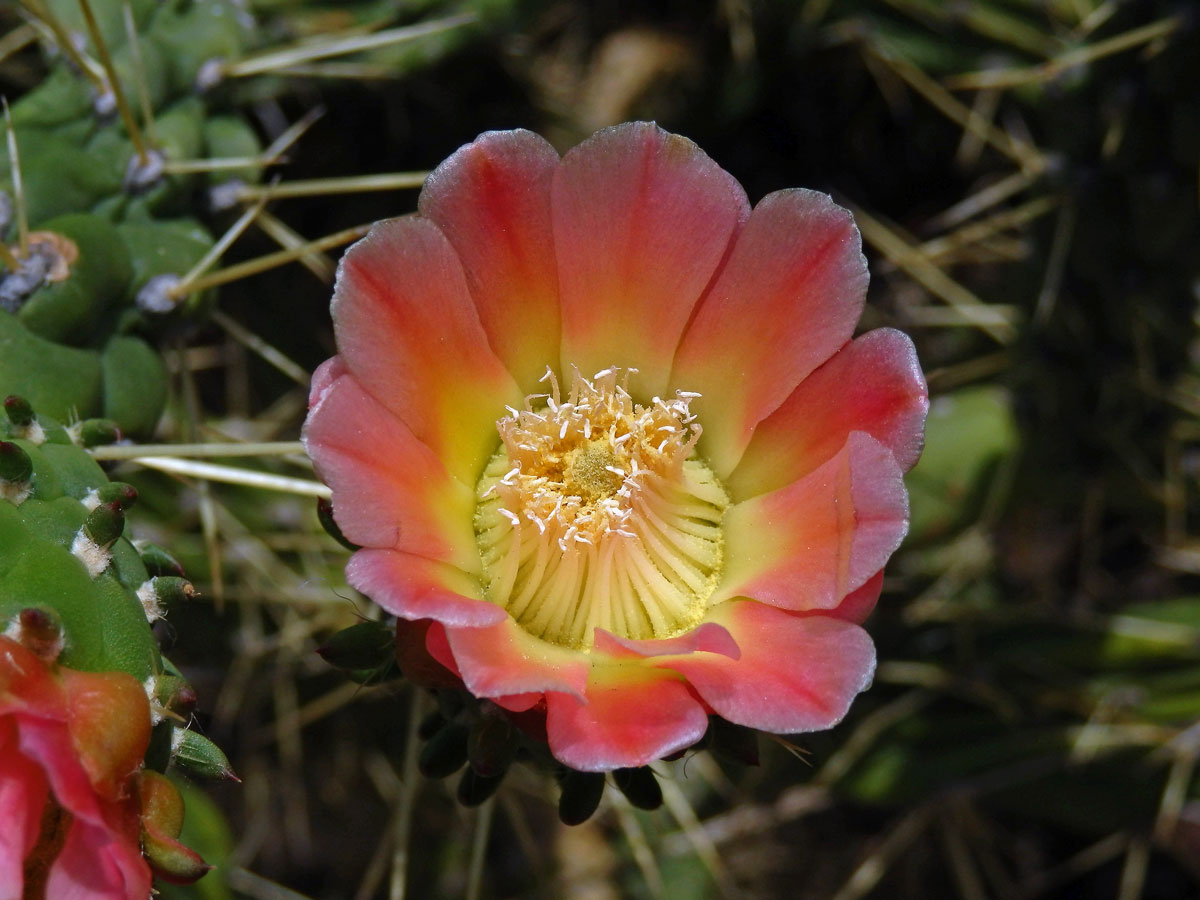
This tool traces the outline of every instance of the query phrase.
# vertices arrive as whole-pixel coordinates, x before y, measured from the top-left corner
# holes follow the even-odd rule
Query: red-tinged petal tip
[[[503,621],[490,626],[477,628],[446,628],[446,635],[450,651],[468,690],[477,697],[502,697],[510,695],[554,691],[583,696],[588,680],[589,660],[585,652],[558,646],[531,636],[506,615]]]
[[[921,452],[928,405],[927,387],[910,337],[893,329],[877,329],[851,341],[801,383],[774,413],[758,424],[742,458],[725,483],[734,498],[743,499],[783,487],[807,474],[839,451],[852,431],[865,431],[890,450],[903,471],[912,468]]]
[[[854,431],[837,455],[795,483],[732,506],[725,515],[726,567],[712,601],[744,596],[790,610],[831,610],[876,574],[902,541],[908,526],[908,503],[901,470],[889,450],[867,434]]]
[[[320,401],[325,392],[333,383],[347,372],[346,368],[340,356],[334,356],[319,365],[313,374],[310,382],[309,403],[310,408],[316,406]]]
[[[451,474],[472,486],[496,444],[495,421],[507,405],[521,405],[523,395],[502,363],[493,353],[468,289],[462,266],[450,243],[431,220],[412,216],[378,222],[367,236],[351,247],[342,259],[332,305],[335,334],[342,363],[363,388],[399,418],[441,460]]]
[[[853,623],[860,624],[868,618],[875,608],[883,587],[884,573],[882,569],[859,588],[849,593],[838,606],[828,610],[822,610],[821,613]]]
[[[459,569],[422,557],[390,550],[362,549],[353,555],[345,570],[350,584],[391,613],[407,619],[435,619],[445,624],[472,627],[481,627],[503,621],[507,615],[503,609],[483,600],[477,579]]]
[[[608,367],[637,368],[633,392],[645,399],[666,393],[671,363],[680,337],[699,297],[726,255],[730,241],[750,210],[742,186],[689,140],[642,121],[601,130],[568,152],[555,172],[552,189],[554,239],[558,261],[563,330],[562,365],[565,373],[574,364],[587,377]]]
[[[778,733],[791,733],[828,729],[841,721],[855,696],[871,684],[875,666],[875,650],[870,638],[859,626],[833,617],[797,615],[752,601],[739,601],[721,605],[709,613],[711,618],[727,628],[743,652],[737,661],[715,654],[693,654],[661,660],[657,664],[682,674],[703,700],[720,716],[736,724]]]
[[[526,393],[534,393],[547,365],[556,363],[559,355],[560,323],[557,267],[551,221],[550,185],[560,157],[545,139],[526,130],[487,132],[449,157],[428,177],[419,199],[419,212],[437,225],[449,240],[462,263],[470,291],[491,346]]]
[[[768,194],[754,209],[731,250],[729,258],[703,299],[679,346],[671,378],[673,387],[701,393],[695,409],[705,424],[703,451],[720,477],[733,471],[757,424],[778,407],[800,382],[850,339],[864,305],[868,274],[860,237],[850,213],[819,192],[797,189]]]
[[[472,489],[450,475],[440,460],[398,419],[370,395],[352,375],[345,373],[325,384],[305,423],[303,441],[320,477],[331,487],[334,518],[346,539],[359,546],[396,550],[443,561],[468,571],[478,571],[479,556],[471,523],[475,502]]]
[[[638,665],[594,665],[589,678],[585,700],[559,693],[547,693],[547,734],[551,752],[562,763],[580,771],[600,772],[644,765],[692,745],[704,735],[708,724],[706,711],[681,680],[673,674]]]

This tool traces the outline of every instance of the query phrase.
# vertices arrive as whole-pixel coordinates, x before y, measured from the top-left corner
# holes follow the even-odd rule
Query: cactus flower
[[[565,765],[588,772],[642,765],[695,744],[714,715],[753,728],[789,734],[833,727],[874,676],[875,648],[861,626],[880,592],[883,565],[905,535],[908,513],[902,475],[919,456],[928,397],[908,337],[886,328],[853,338],[869,279],[852,215],[818,192],[791,189],[768,195],[752,209],[741,186],[691,142],[643,122],[604,129],[560,158],[547,142],[526,131],[490,132],[456,152],[428,178],[416,214],[381,222],[342,259],[332,307],[338,354],[315,373],[304,439],[320,475],[331,487],[335,522],[357,549],[347,567],[349,582],[397,617],[423,623],[424,650],[474,693],[516,714],[543,715],[549,750]]]
[[[150,895],[152,875],[140,847],[141,813],[135,780],[151,736],[150,706],[141,684],[126,673],[89,673],[58,666],[26,645],[0,635],[0,808],[4,815],[0,833],[0,900],[144,900]]]

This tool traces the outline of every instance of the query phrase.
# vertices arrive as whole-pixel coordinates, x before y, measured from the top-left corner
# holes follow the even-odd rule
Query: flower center
[[[607,369],[588,381],[575,369],[565,402],[553,372],[547,372],[552,392],[527,396],[525,410],[513,410],[497,423],[501,446],[489,461],[478,484],[475,525],[488,600],[505,608],[529,633],[558,645],[589,649],[597,627],[630,639],[666,638],[682,633],[699,624],[720,573],[723,547],[721,521],[730,499],[710,468],[693,454],[702,429],[688,409],[694,393],[678,392],[672,401],[655,397],[647,407],[634,403],[620,370]]]

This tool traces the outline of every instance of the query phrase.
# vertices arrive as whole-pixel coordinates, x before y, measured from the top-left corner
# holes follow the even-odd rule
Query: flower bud
[[[377,669],[391,662],[394,656],[395,648],[394,634],[391,628],[379,622],[364,621],[335,633],[315,650],[327,662],[337,668],[345,670]]]
[[[88,515],[73,541],[70,552],[83,563],[88,573],[94,578],[106,569],[111,561],[112,556],[109,548],[121,536],[124,526],[124,513],[119,502],[114,501],[97,505]]]
[[[14,395],[10,395],[5,399],[4,404],[5,411],[10,422],[18,428],[26,428],[34,422],[34,412],[28,401],[21,397]]]
[[[583,772],[567,769],[559,778],[561,790],[558,811],[560,820],[567,825],[577,825],[583,823],[592,816],[598,807],[604,791],[605,777],[603,773]]]
[[[240,781],[234,772],[225,754],[214,742],[193,730],[176,728],[172,742],[173,762],[191,774],[207,778]]]
[[[123,435],[117,423],[109,419],[91,418],[80,422],[71,429],[73,435],[81,446],[87,448],[115,443],[121,440]]]
[[[613,773],[613,780],[618,789],[622,792],[632,805],[640,809],[649,810],[657,809],[663,802],[662,790],[653,771],[648,766],[616,769]]]
[[[481,775],[472,768],[468,767],[463,773],[458,783],[456,793],[457,799],[463,806],[470,807],[479,806],[495,794],[504,779],[504,773],[494,776],[487,776]]]
[[[443,717],[440,711],[434,710],[424,716],[418,726],[418,737],[423,741],[427,741],[447,724],[447,719]]]
[[[46,436],[44,430],[37,420],[32,406],[25,398],[15,395],[9,395],[4,402],[5,411],[10,424],[10,430],[13,436],[27,440],[35,445],[41,445],[45,440]]]
[[[513,760],[517,747],[517,735],[512,725],[503,714],[487,714],[471,728],[467,746],[469,761],[474,772],[483,777],[502,777]]]
[[[114,500],[106,503],[102,503],[89,513],[80,531],[94,544],[105,549],[111,546],[122,534],[125,522],[124,511],[120,503]]]
[[[183,576],[185,571],[176,558],[165,549],[158,545],[148,542],[139,544],[137,548],[143,563],[151,576]]]
[[[0,441],[0,483],[6,482],[14,485],[28,483],[33,471],[31,459],[23,449],[15,443],[6,441]]]
[[[709,748],[715,756],[744,765],[751,766],[759,766],[759,738],[756,730],[733,724],[718,716],[711,716],[708,734]]]
[[[142,605],[148,621],[155,621],[165,617],[164,607],[194,598],[197,593],[192,583],[186,579],[178,576],[155,576],[143,583],[135,593]]]
[[[432,620],[411,620],[398,618],[396,622],[396,661],[403,675],[415,684],[429,688],[462,688],[461,679],[434,658],[427,650],[427,634]]]
[[[160,674],[153,680],[153,699],[161,707],[185,719],[190,716],[198,701],[196,692],[189,682],[180,675],[172,674]]]
[[[319,498],[317,502],[317,513],[320,523],[327,533],[343,546],[353,552],[360,548],[345,538],[333,515],[333,507],[331,501],[326,498]]]
[[[50,663],[57,659],[63,648],[63,638],[60,619],[57,613],[52,609],[40,607],[30,607],[21,610],[17,617],[15,638],[23,645],[44,661]]]
[[[144,770],[138,777],[138,795],[141,805],[141,841],[144,855],[156,875],[170,883],[187,884],[195,882],[212,868],[194,851],[180,843],[177,839],[182,828],[184,813],[183,799],[178,790],[165,776],[151,770]]]
[[[432,778],[444,778],[459,770],[467,761],[468,728],[462,724],[451,722],[434,734],[422,748],[418,758],[418,768],[424,776]]]
[[[138,492],[132,485],[122,482],[110,482],[101,486],[97,491],[97,496],[101,504],[110,503],[117,503],[123,511],[128,509],[138,500]]]

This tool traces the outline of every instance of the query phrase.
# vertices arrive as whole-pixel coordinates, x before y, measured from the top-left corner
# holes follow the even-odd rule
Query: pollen
[[[500,443],[478,483],[475,528],[482,559],[487,599],[505,608],[531,634],[561,646],[586,649],[592,645],[596,627],[633,639],[666,638],[685,632],[700,622],[720,574],[723,548],[721,524],[730,497],[695,449],[703,430],[688,407],[697,394],[679,390],[671,400],[655,397],[646,405],[637,403],[627,390],[630,371],[613,368],[586,379],[575,369],[565,395],[552,371],[547,371],[548,393],[527,396],[524,410],[511,409],[497,424]]]

